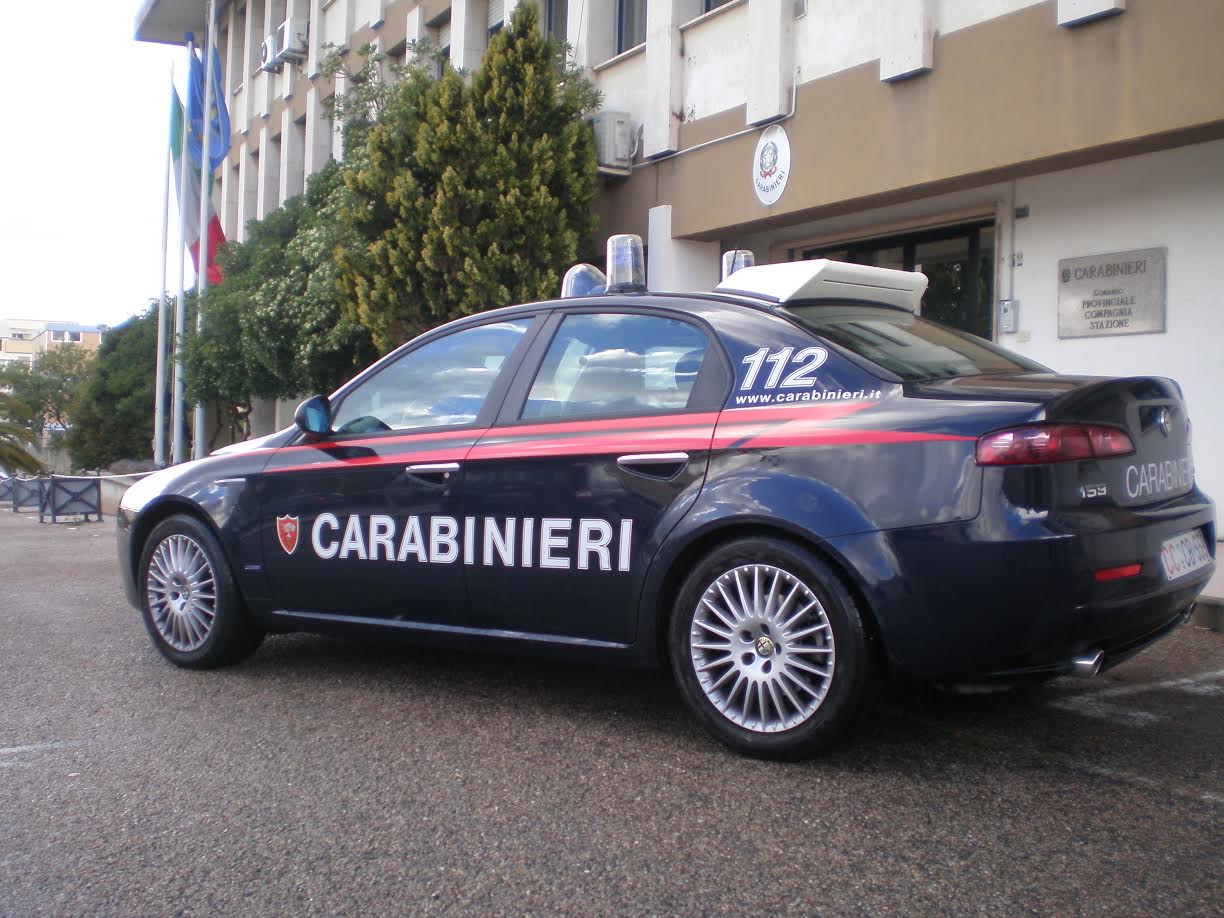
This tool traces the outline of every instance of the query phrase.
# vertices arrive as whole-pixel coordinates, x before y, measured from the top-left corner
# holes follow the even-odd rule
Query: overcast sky
[[[184,50],[133,41],[134,21],[141,0],[64,0],[55,4],[5,2],[0,9],[0,28],[11,87],[4,117],[4,181],[0,225],[0,317],[58,319],[111,326],[144,309],[158,291],[163,178],[168,144],[169,86],[171,59],[181,79],[185,63]],[[171,196],[171,243],[177,247],[177,225]],[[177,288],[177,272],[172,263],[166,285]]]

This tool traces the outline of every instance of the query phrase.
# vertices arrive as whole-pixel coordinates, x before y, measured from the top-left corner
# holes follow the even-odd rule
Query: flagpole
[[[202,136],[199,241],[198,258],[196,335],[202,331],[204,295],[206,290],[209,255],[209,226],[211,214],[211,118],[214,75],[212,55],[215,44],[216,18],[216,0],[209,0],[207,10],[207,21],[204,46],[202,54],[205,74],[202,116]],[[206,444],[205,425],[205,408],[203,402],[196,402],[194,410],[194,421],[193,458],[204,458]]]
[[[159,290],[157,351],[156,356],[154,463],[159,468],[166,466],[166,439],[165,416],[166,380],[165,376],[166,354],[166,331],[167,308],[166,286],[168,267],[169,202],[172,177],[173,149],[174,138],[172,136],[166,152],[161,242],[161,266]],[[172,96],[174,84],[174,71],[171,63],[170,74]]]
[[[186,295],[185,259],[187,224],[186,209],[183,205],[189,174],[189,158],[186,141],[189,125],[184,117],[180,138],[179,225],[179,288],[175,314],[175,355],[172,412],[172,460],[175,464],[183,462],[187,458],[183,434],[185,385],[184,350],[186,327]],[[188,74],[194,51],[193,37],[189,32],[185,44],[188,56]]]

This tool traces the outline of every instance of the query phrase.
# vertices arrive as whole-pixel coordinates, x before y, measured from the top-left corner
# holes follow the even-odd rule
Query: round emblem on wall
[[[791,162],[791,151],[788,137],[784,128],[779,125],[773,125],[762,132],[758,140],[753,161],[752,180],[757,198],[764,205],[771,206],[779,200],[786,186],[789,175]]]

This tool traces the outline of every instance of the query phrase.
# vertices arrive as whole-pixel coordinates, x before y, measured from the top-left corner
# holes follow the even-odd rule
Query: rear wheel
[[[672,665],[685,700],[704,725],[723,742],[749,754],[773,758],[799,758],[814,753],[836,739],[852,721],[862,703],[871,671],[867,637],[858,607],[835,573],[811,553],[780,539],[741,539],[716,549],[696,566],[682,587],[672,617],[669,643]]]
[[[260,644],[264,635],[252,621],[239,596],[221,546],[208,526],[193,517],[178,514],[163,521],[154,529],[141,554],[138,582],[141,586],[143,619],[155,646],[168,660],[182,667],[204,669],[227,665],[247,658]]]

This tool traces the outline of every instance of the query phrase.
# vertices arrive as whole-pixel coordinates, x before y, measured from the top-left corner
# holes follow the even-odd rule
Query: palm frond
[[[41,462],[15,442],[0,435],[0,466],[12,472],[42,473],[43,467]]]

